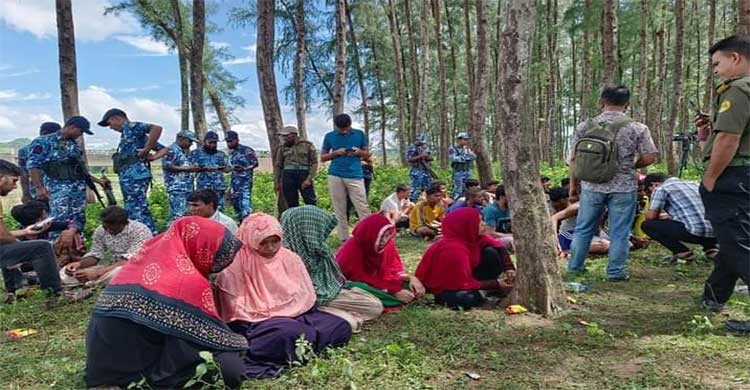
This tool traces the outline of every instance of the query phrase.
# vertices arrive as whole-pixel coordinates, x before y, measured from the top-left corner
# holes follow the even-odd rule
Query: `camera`
[[[688,142],[697,141],[697,133],[677,133],[673,135],[673,142]]]

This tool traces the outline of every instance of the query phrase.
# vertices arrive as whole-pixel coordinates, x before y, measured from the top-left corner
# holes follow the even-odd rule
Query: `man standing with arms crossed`
[[[713,271],[706,282],[703,297],[703,306],[714,311],[721,311],[733,292],[737,279],[742,279],[746,284],[750,284],[750,37],[737,35],[720,40],[709,49],[714,74],[725,80],[717,87],[712,118],[700,113],[696,116],[696,124],[699,129],[699,139],[707,141],[703,148],[705,173],[699,190],[706,210],[706,218],[712,223],[719,247],[719,253],[716,259]],[[731,333],[750,335],[750,321],[728,320],[726,326]]]

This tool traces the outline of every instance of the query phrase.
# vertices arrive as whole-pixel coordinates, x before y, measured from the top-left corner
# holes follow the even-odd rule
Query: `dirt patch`
[[[506,320],[506,324],[512,329],[535,328],[551,328],[555,326],[555,322],[538,314],[528,313],[513,315],[507,315]]]

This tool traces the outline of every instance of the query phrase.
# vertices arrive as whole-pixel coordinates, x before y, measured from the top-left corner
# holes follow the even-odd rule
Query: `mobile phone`
[[[56,218],[52,217],[48,217],[42,221],[38,222],[30,227],[30,230],[35,231],[39,231],[43,229],[46,224],[52,222]]]
[[[345,151],[347,153],[351,153],[355,151],[355,149],[351,148],[346,148]]]

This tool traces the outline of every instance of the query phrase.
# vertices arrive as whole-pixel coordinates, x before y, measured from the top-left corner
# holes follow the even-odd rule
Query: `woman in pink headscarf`
[[[314,307],[316,295],[312,282],[304,264],[298,255],[282,246],[282,230],[278,221],[272,216],[262,213],[255,213],[245,218],[235,237],[243,243],[243,248],[237,253],[234,263],[220,274],[217,281],[219,314],[233,330],[245,336],[250,345],[245,358],[246,378],[266,378],[276,376],[293,361],[297,359],[295,349],[297,340],[303,336],[311,345],[316,353],[330,346],[339,346],[347,343],[351,336],[352,330],[348,322],[336,316],[319,311]]]

